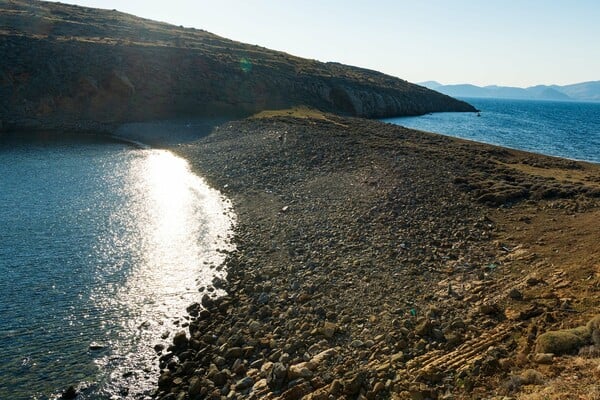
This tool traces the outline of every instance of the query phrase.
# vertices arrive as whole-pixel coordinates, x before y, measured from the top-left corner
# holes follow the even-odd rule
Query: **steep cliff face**
[[[191,116],[244,116],[261,110],[306,105],[330,112],[365,117],[379,117],[420,114],[438,111],[475,111],[468,104],[402,80],[373,71],[332,63],[323,63],[225,39],[201,30],[183,28],[139,18],[118,12],[26,0],[0,1],[0,129],[48,127],[87,127],[133,121]]]

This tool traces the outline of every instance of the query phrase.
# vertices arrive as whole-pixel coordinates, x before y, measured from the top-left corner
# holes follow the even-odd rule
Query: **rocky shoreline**
[[[156,399],[248,398],[289,399],[388,398],[487,398],[512,395],[536,380],[515,377],[531,368],[537,334],[566,323],[577,324],[597,312],[598,299],[586,299],[575,316],[556,299],[558,290],[579,289],[571,286],[551,287],[553,295],[535,293],[548,281],[535,275],[557,267],[539,262],[532,269],[528,243],[515,243],[514,231],[540,216],[570,214],[595,217],[600,197],[600,169],[596,166],[463,141],[366,120],[344,118],[318,113],[303,115],[290,111],[223,124],[202,140],[173,149],[191,162],[193,168],[232,200],[238,217],[235,240],[238,249],[227,257],[228,281],[214,283],[230,295],[216,299],[207,296],[189,308],[190,328],[175,335],[169,349],[157,348],[161,370]],[[586,178],[558,180],[553,171],[571,171]],[[592,275],[590,280],[584,284],[597,292],[599,275]]]

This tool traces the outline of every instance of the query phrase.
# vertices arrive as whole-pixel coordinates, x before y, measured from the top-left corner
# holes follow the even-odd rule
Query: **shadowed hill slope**
[[[194,116],[244,116],[261,110],[303,105],[341,114],[368,117],[415,115],[438,111],[475,111],[468,104],[397,78],[373,71],[334,63],[324,63],[226,39],[202,30],[180,27],[144,19],[119,12],[28,0],[0,1],[0,129],[34,128],[39,127],[93,129],[107,124],[154,119]]]

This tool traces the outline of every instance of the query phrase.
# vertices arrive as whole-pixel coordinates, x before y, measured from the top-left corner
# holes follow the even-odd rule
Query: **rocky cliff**
[[[214,116],[245,116],[264,109],[275,109],[303,105],[341,114],[368,117],[415,115],[439,111],[475,111],[470,105],[433,91],[378,72],[332,63],[324,63],[225,39],[202,30],[180,27],[139,18],[119,12],[28,0],[0,1],[0,129],[39,128],[68,128],[91,129],[125,122],[167,118]]]

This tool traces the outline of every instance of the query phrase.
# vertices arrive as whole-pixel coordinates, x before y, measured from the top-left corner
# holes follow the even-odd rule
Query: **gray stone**
[[[224,354],[224,357],[227,359],[233,359],[241,357],[243,353],[243,351],[241,347],[234,347],[227,349]]]
[[[268,303],[269,301],[269,297],[268,293],[262,292],[259,296],[257,300],[257,303],[260,305],[264,305]]]
[[[268,372],[266,377],[268,386],[273,390],[276,390],[282,387],[283,384],[287,375],[287,368],[281,363],[278,362],[273,364]]]
[[[184,330],[179,332],[174,335],[173,339],[173,343],[176,347],[181,348],[187,347],[188,343],[188,339]]]
[[[190,386],[189,387],[188,392],[190,396],[195,396],[200,395],[203,386],[202,384],[202,380],[198,377],[192,377],[189,382]]]
[[[235,389],[239,391],[240,391],[244,390],[253,386],[254,382],[254,380],[253,379],[249,377],[245,377],[237,382],[235,386]]]
[[[523,295],[518,289],[514,288],[510,290],[508,295],[511,299],[516,300],[523,300]]]
[[[540,364],[550,364],[553,362],[554,354],[550,353],[536,353],[533,358],[533,362]]]

